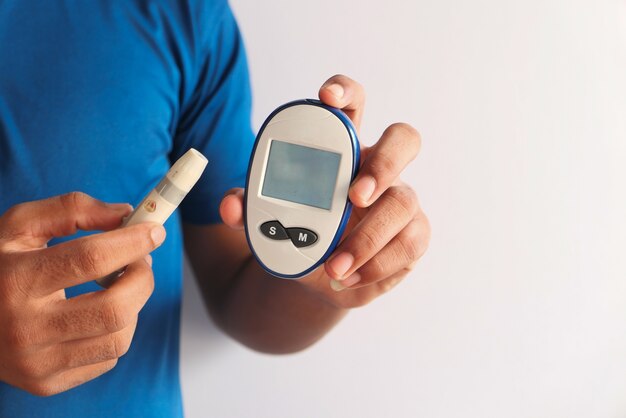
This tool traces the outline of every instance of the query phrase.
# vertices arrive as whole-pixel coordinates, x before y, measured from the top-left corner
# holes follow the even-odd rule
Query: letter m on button
[[[309,246],[314,244],[318,239],[317,234],[310,230],[303,228],[295,227],[297,228],[288,228],[287,231],[292,242],[296,247],[300,248]]]

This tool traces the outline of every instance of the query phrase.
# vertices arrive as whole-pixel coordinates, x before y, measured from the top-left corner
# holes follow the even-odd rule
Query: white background
[[[401,417],[422,418],[483,417],[582,418],[626,417],[626,256],[626,78],[626,2],[622,0],[463,0],[314,1],[268,0],[261,2],[234,0],[233,5],[247,42],[255,97],[254,122],[256,129],[274,107],[292,99],[315,96],[321,82],[334,73],[347,73],[365,85],[369,96],[361,140],[371,144],[388,124],[401,120],[415,125],[423,135],[422,154],[403,176],[417,190],[433,227],[432,247],[411,275],[388,295],[352,313],[322,341],[305,352],[288,356],[259,355],[229,340],[208,321],[190,275],[186,279],[181,360],[185,408],[188,417],[331,417]]]

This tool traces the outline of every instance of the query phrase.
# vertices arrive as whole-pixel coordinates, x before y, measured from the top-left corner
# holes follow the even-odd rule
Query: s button
[[[264,236],[274,240],[283,240],[290,239],[284,227],[277,221],[269,221],[264,223],[260,226],[260,230]]]

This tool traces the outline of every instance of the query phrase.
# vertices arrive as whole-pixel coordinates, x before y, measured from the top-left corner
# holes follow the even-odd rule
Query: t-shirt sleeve
[[[197,82],[191,95],[181,109],[181,114],[173,142],[173,148],[169,158],[173,162],[193,146],[210,160],[201,178],[179,207],[183,221],[196,224],[220,223],[219,204],[225,192],[232,187],[244,187],[249,159],[255,139],[251,127],[251,93],[246,55],[240,31],[230,8],[226,5],[220,17],[203,41],[204,45],[198,52]]]

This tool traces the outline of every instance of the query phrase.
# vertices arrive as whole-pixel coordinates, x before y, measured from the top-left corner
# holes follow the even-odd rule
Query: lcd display
[[[317,149],[276,140],[272,140],[262,190],[262,195],[324,209],[330,210],[336,183],[341,155],[337,153]]]

